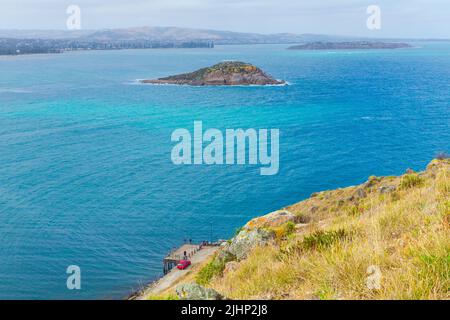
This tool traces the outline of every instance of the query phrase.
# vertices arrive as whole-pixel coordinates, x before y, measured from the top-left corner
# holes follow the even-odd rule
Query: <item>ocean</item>
[[[226,239],[250,219],[304,199],[314,192],[363,183],[370,175],[399,175],[409,168],[420,170],[440,151],[450,151],[450,42],[416,42],[413,49],[357,51],[286,51],[287,45],[217,46],[213,49],[169,49],[73,52],[61,54],[0,57],[0,299],[120,299],[162,274],[162,259],[170,249],[188,239],[195,241]],[[171,133],[178,128],[192,129],[195,121],[202,121],[204,128],[280,129],[280,169],[277,175],[261,176],[259,165],[209,165],[175,166],[171,160]],[[257,65],[276,78],[288,81],[289,86],[247,87],[199,87],[142,85],[136,79],[153,78],[192,71],[224,60],[239,60]],[[81,268],[81,290],[68,290],[66,269],[71,264]]]

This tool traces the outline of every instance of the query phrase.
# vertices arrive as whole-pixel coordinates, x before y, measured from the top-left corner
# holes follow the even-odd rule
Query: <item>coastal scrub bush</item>
[[[225,268],[226,263],[236,260],[234,256],[228,253],[225,257],[219,257],[217,256],[199,271],[196,277],[196,282],[199,284],[204,286],[209,284],[212,279],[217,276],[221,276]]]
[[[288,236],[294,233],[295,231],[295,225],[292,221],[288,221],[290,222],[287,222],[284,226],[285,235]]]
[[[206,285],[216,276],[222,274],[225,266],[225,263],[220,259],[213,259],[213,260],[200,270],[196,278],[196,282],[201,285]]]
[[[319,230],[307,236],[302,240],[301,244],[301,248],[306,249],[322,249],[327,248],[340,241],[351,237],[350,233],[344,229],[337,229],[339,230],[325,231]]]
[[[417,173],[411,173],[403,176],[400,183],[400,188],[403,189],[407,189],[418,186],[422,185],[424,181],[424,179],[420,177]]]

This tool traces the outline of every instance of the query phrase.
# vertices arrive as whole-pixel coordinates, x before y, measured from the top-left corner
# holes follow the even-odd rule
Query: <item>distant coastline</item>
[[[0,38],[0,55],[12,56],[30,54],[58,54],[66,52],[77,51],[104,50],[144,49],[162,49],[185,48],[214,48],[214,41],[194,41],[188,42],[166,41],[139,40],[119,41],[101,41],[93,40],[87,41],[83,40],[65,39],[22,39]]]
[[[292,46],[287,49],[292,50],[359,50],[390,49],[394,49],[413,48],[410,44],[405,43],[387,42],[383,42],[375,41],[377,42],[367,41],[355,41],[351,42],[315,42]]]

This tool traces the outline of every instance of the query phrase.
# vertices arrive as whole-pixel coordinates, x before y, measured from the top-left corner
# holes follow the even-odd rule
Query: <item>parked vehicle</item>
[[[182,260],[178,263],[177,267],[179,270],[183,270],[187,268],[191,265],[191,261],[189,260]]]

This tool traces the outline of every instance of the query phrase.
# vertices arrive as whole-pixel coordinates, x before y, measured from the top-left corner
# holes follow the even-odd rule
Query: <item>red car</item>
[[[191,261],[187,260],[181,260],[177,266],[177,267],[179,270],[183,270],[187,268],[191,265]]]

